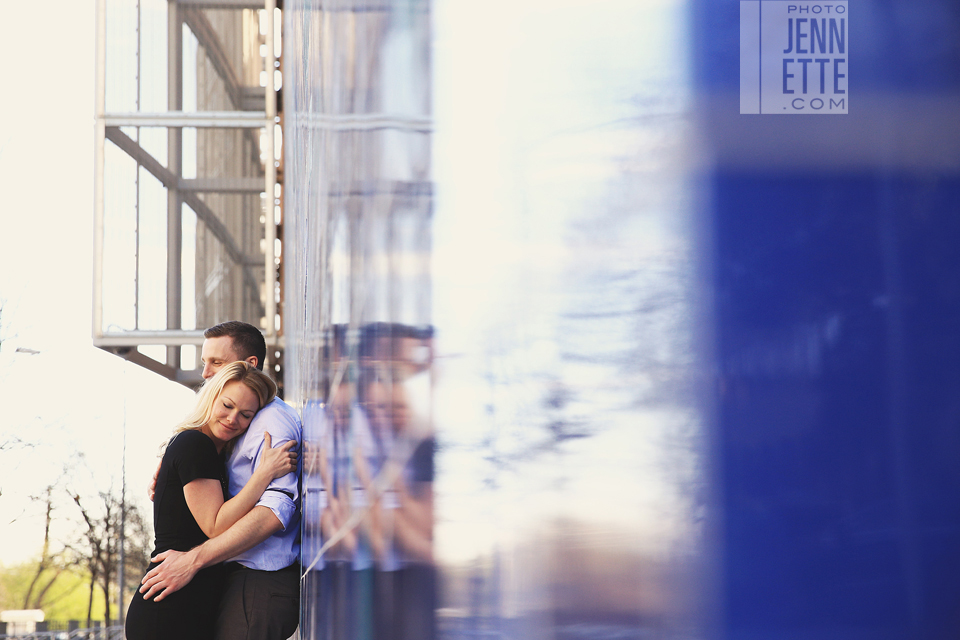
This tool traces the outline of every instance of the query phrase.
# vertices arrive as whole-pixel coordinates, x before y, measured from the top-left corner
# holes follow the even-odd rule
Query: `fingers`
[[[162,600],[166,593],[161,593],[166,588],[162,583],[161,578],[158,576],[160,568],[160,564],[146,573],[141,582],[141,586],[138,590],[142,593],[145,600],[150,598],[156,595],[156,601]],[[150,563],[162,563],[170,554],[169,550],[160,553],[150,559]]]
[[[166,558],[170,556],[172,550],[168,550],[160,553],[155,556],[150,558],[150,563],[162,563]],[[158,567],[156,567],[149,572],[148,572],[145,578],[155,575],[158,571]]]
[[[168,595],[169,591],[159,583],[152,585],[144,594],[144,590],[147,589],[147,585],[142,586],[140,590],[143,595],[144,600],[148,600],[152,598],[156,602],[163,600]]]
[[[292,472],[297,469],[297,459],[296,454],[290,453],[280,459],[280,462],[284,474]]]
[[[288,473],[294,472],[298,468],[299,456],[295,449],[297,445],[297,440],[287,440],[275,447],[272,446],[272,435],[268,432],[264,432],[264,452],[269,451],[273,461],[269,464],[276,465],[280,465],[274,467],[277,471],[278,475],[273,476],[277,479]]]
[[[145,600],[147,600],[157,595],[156,601],[163,599],[165,588],[159,579],[152,577],[148,574],[143,580],[143,584],[139,589]]]

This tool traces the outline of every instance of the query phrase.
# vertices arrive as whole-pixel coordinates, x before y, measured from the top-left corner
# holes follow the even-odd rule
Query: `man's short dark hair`
[[[240,358],[244,360],[252,356],[257,358],[256,368],[263,370],[266,353],[266,343],[261,331],[253,325],[239,321],[226,321],[204,330],[204,338],[214,338],[227,336],[232,339],[233,349]]]

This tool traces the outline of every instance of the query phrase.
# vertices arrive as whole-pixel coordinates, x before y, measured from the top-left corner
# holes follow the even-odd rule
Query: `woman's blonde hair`
[[[215,403],[224,388],[229,382],[236,381],[241,382],[255,393],[259,401],[258,411],[272,401],[277,391],[276,385],[266,374],[244,361],[237,361],[224,366],[211,378],[203,383],[200,389],[195,409],[175,429],[176,433],[192,429],[199,429],[212,419]]]

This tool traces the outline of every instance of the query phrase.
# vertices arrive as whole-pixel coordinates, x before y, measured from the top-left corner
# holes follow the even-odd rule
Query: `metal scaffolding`
[[[275,0],[98,0],[97,37],[96,139],[93,344],[191,387],[200,382],[198,360],[203,328],[228,320],[242,320],[263,328],[269,349],[267,364],[280,379],[282,356],[281,271],[282,177],[278,100],[281,21]]]

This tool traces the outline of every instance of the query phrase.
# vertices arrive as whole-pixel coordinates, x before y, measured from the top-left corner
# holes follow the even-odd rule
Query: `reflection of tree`
[[[677,250],[650,256],[631,256],[611,266],[588,251],[556,277],[563,287],[538,306],[518,313],[519,317],[534,316],[529,322],[492,327],[484,342],[486,365],[485,378],[491,393],[486,413],[500,425],[495,453],[490,453],[490,462],[508,467],[542,453],[563,452],[563,443],[596,435],[610,427],[611,417],[641,411],[686,410],[692,405],[695,380],[694,265],[688,253]],[[603,245],[603,229],[591,229],[593,243]]]
[[[126,503],[112,490],[99,492],[96,499],[85,498],[75,493],[71,496],[80,512],[85,526],[80,544],[72,549],[78,560],[90,574],[90,589],[87,615],[89,624],[92,618],[92,609],[95,589],[99,587],[103,594],[106,604],[105,614],[106,626],[111,624],[111,591],[115,589],[121,561],[125,564],[125,592],[134,589],[149,558],[151,539],[144,518],[136,506]],[[125,540],[125,550],[120,548],[121,540]],[[124,536],[119,535],[122,527]]]
[[[577,287],[571,286],[571,311],[564,313],[560,322],[562,358],[570,362],[609,367],[612,379],[618,379],[630,394],[625,407],[682,407],[690,403],[694,353],[693,319],[694,311],[694,267],[689,257],[679,252],[651,258],[631,269],[597,268],[596,272],[579,274]]]

